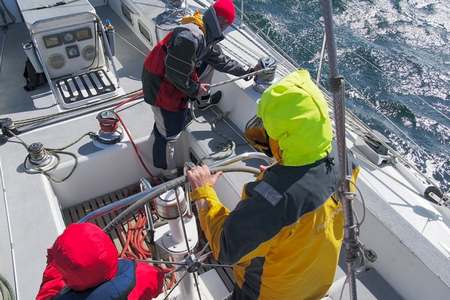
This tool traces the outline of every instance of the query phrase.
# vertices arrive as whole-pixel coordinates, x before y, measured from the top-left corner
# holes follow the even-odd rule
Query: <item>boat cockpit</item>
[[[211,1],[145,0],[78,0],[72,1],[18,0],[4,2],[16,15],[16,22],[0,32],[0,182],[2,186],[0,216],[0,270],[15,291],[17,299],[33,299],[38,290],[45,264],[45,252],[68,224],[79,222],[93,222],[107,231],[123,257],[132,257],[172,268],[165,282],[164,293],[157,299],[226,299],[231,295],[234,280],[229,267],[211,258],[208,245],[199,227],[195,209],[189,202],[189,187],[184,176],[155,185],[149,139],[155,117],[150,107],[143,99],[141,77],[144,59],[153,46],[180,23],[180,18],[197,10],[204,11]],[[448,200],[435,185],[419,173],[355,116],[349,113],[346,138],[349,157],[361,167],[354,207],[363,220],[358,225],[361,237],[357,287],[361,299],[424,299],[432,289],[436,299],[445,299],[450,289],[450,238]],[[176,146],[177,161],[184,173],[189,164],[204,162],[214,169],[226,172],[217,184],[216,190],[224,206],[231,210],[237,205],[244,184],[255,179],[259,166],[271,164],[273,160],[253,147],[244,136],[245,129],[255,122],[256,106],[262,92],[271,84],[299,67],[275,44],[271,44],[258,30],[244,24],[242,20],[230,27],[220,45],[225,54],[249,67],[261,63],[266,67],[251,82],[215,71],[211,90],[222,90],[224,97],[219,104],[206,110],[192,108],[189,122]],[[348,299],[345,259],[342,255],[333,285],[326,299]],[[330,94],[323,89],[332,108]]]

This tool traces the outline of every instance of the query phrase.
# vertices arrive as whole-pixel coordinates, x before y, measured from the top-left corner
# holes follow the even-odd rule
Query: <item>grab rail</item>
[[[117,211],[127,207],[145,198],[146,198],[160,186],[152,187],[150,184],[145,178],[140,179],[141,192],[131,195],[126,198],[116,201],[91,212],[86,215],[77,222],[82,223],[88,222],[94,219]],[[258,152],[248,152],[218,162],[211,165],[210,164],[210,168],[216,168],[229,165],[236,162],[249,160],[252,159],[257,159],[262,160],[268,163],[272,163],[273,159],[262,153]]]

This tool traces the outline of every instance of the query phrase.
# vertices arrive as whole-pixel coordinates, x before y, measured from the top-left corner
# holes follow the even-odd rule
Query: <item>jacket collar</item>
[[[209,7],[205,12],[203,16],[203,20],[205,24],[206,32],[206,43],[208,46],[212,44],[217,43],[224,39],[224,36],[220,27],[220,25],[215,11],[213,7]]]

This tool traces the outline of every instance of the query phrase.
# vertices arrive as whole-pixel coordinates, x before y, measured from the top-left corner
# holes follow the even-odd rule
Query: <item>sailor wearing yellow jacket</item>
[[[227,210],[218,199],[213,187],[220,174],[211,175],[207,167],[196,167],[187,173],[193,189],[192,198],[196,201],[199,212],[200,224],[212,249],[214,257],[224,264],[232,264],[237,286],[232,299],[319,299],[325,295],[333,280],[343,237],[343,212],[340,204],[333,196],[337,182],[332,149],[332,131],[327,103],[322,93],[311,80],[307,70],[298,70],[267,89],[258,104],[257,114],[262,120],[264,128],[270,140],[270,149],[279,162],[265,171],[260,180],[249,183],[244,187],[242,200],[233,211]]]

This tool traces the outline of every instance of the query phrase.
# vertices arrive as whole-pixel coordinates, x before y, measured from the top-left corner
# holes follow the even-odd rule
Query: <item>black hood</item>
[[[205,24],[206,32],[206,41],[207,45],[210,45],[219,42],[224,39],[224,36],[220,27],[220,25],[215,11],[213,7],[211,5],[205,12],[203,16],[203,20]]]

